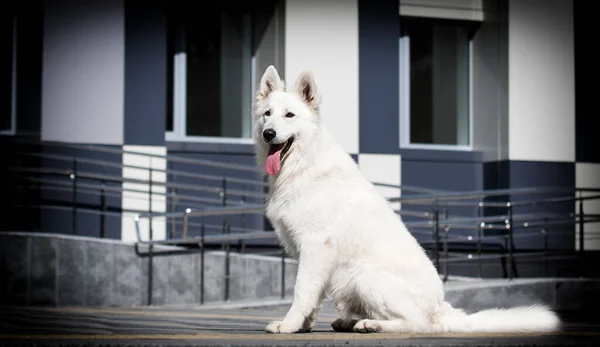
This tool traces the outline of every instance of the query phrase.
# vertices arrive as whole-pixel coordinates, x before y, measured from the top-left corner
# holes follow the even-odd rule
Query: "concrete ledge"
[[[1,232],[0,237],[0,305],[66,306],[117,306],[121,307],[147,305],[149,289],[149,258],[136,255],[134,245],[118,241],[84,237],[41,233]],[[200,305],[200,272],[203,265],[199,253],[177,255],[155,256],[152,260],[152,305]],[[229,260],[230,264],[229,299],[233,301],[240,300],[271,298],[281,296],[281,258],[253,255],[242,255],[231,253]],[[224,301],[225,290],[225,265],[226,256],[224,252],[206,252],[204,264],[204,303]],[[285,260],[285,293],[290,296],[293,292],[297,263],[292,260]],[[155,246],[156,251],[171,250],[183,250],[179,247]]]
[[[124,307],[147,306],[149,283],[149,258],[136,255],[134,245],[118,241],[84,237],[41,233],[1,232],[0,240],[0,306],[103,306]],[[152,306],[193,309],[240,308],[287,305],[291,303],[297,268],[297,261],[285,260],[285,297],[281,299],[281,259],[277,257],[230,253],[229,301],[224,301],[225,252],[206,252],[204,265],[205,275],[205,305],[200,306],[200,272],[202,261],[199,253],[153,257]],[[533,278],[509,280],[451,277],[445,286],[447,300],[454,306],[471,312],[489,308],[539,304],[545,304],[557,310],[600,310],[600,304],[595,296],[600,292],[600,279],[560,278]],[[156,251],[178,251],[181,247],[155,246]]]

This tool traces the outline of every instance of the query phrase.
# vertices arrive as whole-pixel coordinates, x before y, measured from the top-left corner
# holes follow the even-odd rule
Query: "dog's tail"
[[[505,309],[488,309],[470,314],[466,314],[461,310],[453,308],[448,305],[448,308],[442,316],[442,324],[448,332],[495,333],[502,333],[506,332],[515,333],[544,333],[557,331],[561,329],[561,321],[556,313],[546,306],[542,305],[525,306]]]

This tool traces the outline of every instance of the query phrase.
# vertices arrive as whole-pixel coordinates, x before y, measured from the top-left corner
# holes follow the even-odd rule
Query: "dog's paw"
[[[375,333],[380,332],[382,328],[380,324],[376,321],[372,320],[364,319],[359,321],[354,325],[353,330],[353,331],[363,333]]]
[[[310,332],[312,329],[312,327],[300,328],[287,325],[282,321],[274,321],[267,325],[265,329],[266,332],[271,333],[297,333]]]
[[[269,323],[265,329],[266,332],[271,333],[278,333],[282,332],[280,330],[282,323],[282,321],[274,321],[270,323]]]
[[[357,320],[339,318],[337,319],[331,323],[331,326],[335,332],[352,332],[353,330],[353,326],[356,324]]]

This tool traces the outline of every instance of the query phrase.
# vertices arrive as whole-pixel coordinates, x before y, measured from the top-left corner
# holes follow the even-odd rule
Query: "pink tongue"
[[[266,160],[265,168],[268,175],[275,175],[279,172],[281,168],[280,156],[282,149],[283,151],[283,146],[271,146],[269,153]]]

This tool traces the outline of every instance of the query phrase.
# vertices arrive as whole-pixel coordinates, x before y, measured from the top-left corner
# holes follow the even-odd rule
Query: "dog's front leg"
[[[299,256],[298,272],[294,289],[294,299],[290,309],[282,321],[276,321],[272,322],[266,327],[266,331],[272,333],[284,333],[307,332],[311,330],[316,320],[316,315],[319,309],[327,282],[329,279],[333,261],[331,257],[331,251],[321,242],[303,243]]]

